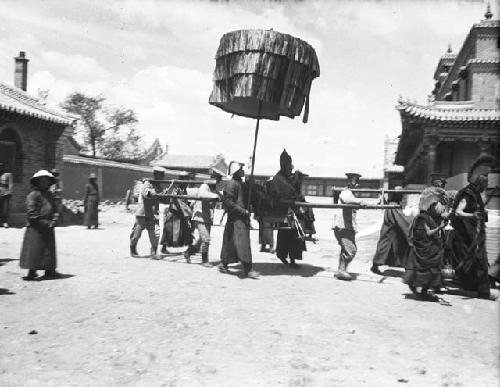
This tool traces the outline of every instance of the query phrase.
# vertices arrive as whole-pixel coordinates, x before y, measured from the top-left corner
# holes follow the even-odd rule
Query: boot
[[[157,246],[152,246],[150,250],[150,255],[152,259],[160,259],[157,255]]]
[[[167,246],[166,245],[162,245],[161,252],[163,254],[167,254],[169,253],[167,249]]]
[[[137,257],[138,255],[137,248],[138,247],[130,245],[130,255],[133,257]]]
[[[224,274],[228,274],[229,272],[228,265],[226,264],[220,263],[217,267],[219,271],[220,272]]]
[[[252,264],[250,263],[245,263],[243,264],[244,270],[244,278],[257,279],[260,277],[260,273],[259,273],[252,268]]]
[[[35,280],[38,276],[36,270],[29,269],[28,272],[27,276],[23,277],[23,280],[27,281],[31,281]]]
[[[184,257],[186,261],[186,263],[190,264],[191,262],[190,255],[191,257],[191,251],[192,247],[190,245],[184,253]]]
[[[202,252],[201,257],[202,255],[202,266],[207,267],[211,267],[210,263],[209,262],[208,256],[208,252]]]
[[[335,275],[335,278],[342,280],[349,281],[353,279],[347,271],[347,266],[348,266],[343,257],[340,257],[339,262],[339,266],[338,271]]]

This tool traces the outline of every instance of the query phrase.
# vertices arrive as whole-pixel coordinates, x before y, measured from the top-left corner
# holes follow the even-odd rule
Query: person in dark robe
[[[244,174],[243,166],[244,164],[232,161],[229,166],[229,175],[233,177],[227,184],[223,191],[222,203],[227,213],[227,219],[224,230],[221,252],[221,262],[219,266],[219,271],[223,273],[228,273],[228,265],[232,263],[241,262],[243,269],[243,275],[247,278],[256,279],[259,277],[259,273],[253,269],[249,227],[250,219],[250,213],[247,207],[247,200],[242,181]]]
[[[63,215],[62,190],[62,182],[60,178],[60,173],[56,168],[52,168],[50,172],[54,177],[56,182],[49,189],[53,196],[55,202],[58,215],[58,219],[57,226],[61,226],[64,222]]]
[[[371,271],[376,274],[383,275],[379,268],[380,266],[405,267],[409,247],[408,240],[408,232],[410,224],[410,218],[405,216],[401,208],[395,209],[386,209],[384,212],[384,218],[375,254],[373,260]],[[403,198],[402,193],[390,193],[387,204],[400,205]]]
[[[424,190],[421,195],[419,206],[420,212],[413,220],[409,230],[409,236],[410,248],[407,262],[405,266],[405,273],[403,281],[419,299],[432,301],[436,301],[439,299],[432,293],[432,289],[439,289],[442,283],[441,272],[443,257],[443,241],[441,233],[446,224],[442,216],[445,209],[443,202],[445,193],[441,188],[430,187]]]
[[[488,186],[488,174],[491,165],[498,165],[498,160],[490,156],[480,156],[473,164],[468,175],[469,184],[456,194],[452,209],[451,223],[454,230],[452,244],[455,273],[464,289],[477,291],[477,297],[488,299],[492,298],[490,291],[490,284],[488,274],[488,261],[486,249],[486,232],[487,212],[481,195]]]
[[[85,186],[84,207],[84,225],[88,228],[86,229],[91,229],[91,227],[98,228],[98,217],[99,195],[99,189],[98,185],[96,181],[97,177],[95,173],[91,173],[88,178],[88,182]]]
[[[292,176],[293,165],[291,156],[284,149],[280,156],[280,170],[273,178],[270,185],[271,196],[277,200],[277,204],[276,209],[286,215],[291,211],[298,210],[294,208],[294,202],[298,201],[300,197],[300,192],[297,192]],[[288,229],[280,228],[277,233],[276,252],[277,257],[283,263],[292,267],[298,267],[295,260],[302,260],[302,253],[306,250],[304,238],[299,238],[297,230],[292,227]]]
[[[176,198],[171,199],[164,211],[164,222],[162,235],[160,243],[162,246],[161,253],[166,254],[168,253],[168,247],[178,247],[189,246],[192,242],[191,218],[193,213],[191,208],[187,201]],[[173,184],[165,191],[170,194],[181,195],[186,195],[186,184]],[[181,179],[185,179],[189,177],[187,174],[180,177]],[[190,259],[186,256],[186,260],[189,264]]]
[[[49,190],[49,187],[56,182],[52,174],[45,170],[41,170],[34,174],[30,181],[32,185],[32,190],[27,196],[26,204],[27,210],[27,225],[23,241],[20,258],[20,268],[29,270],[27,276],[22,278],[25,280],[34,280],[38,277],[37,270],[45,270],[45,277],[50,278],[55,278],[60,275],[56,270],[56,249],[54,228],[56,224],[57,220],[56,204],[52,195]]]
[[[10,201],[13,191],[13,178],[12,173],[5,171],[5,164],[2,162],[0,162],[0,224],[5,228],[9,228]]]

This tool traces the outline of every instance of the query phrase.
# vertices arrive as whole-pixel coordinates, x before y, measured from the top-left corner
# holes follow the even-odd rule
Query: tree
[[[101,96],[91,97],[79,92],[69,94],[61,106],[64,110],[80,117],[81,121],[80,127],[83,133],[85,145],[90,146],[92,155],[95,158],[98,154],[103,157],[108,158],[136,158],[144,153],[139,146],[140,137],[137,132],[135,125],[138,121],[135,112],[131,109],[127,109],[123,107],[106,107],[104,104],[105,98]]]

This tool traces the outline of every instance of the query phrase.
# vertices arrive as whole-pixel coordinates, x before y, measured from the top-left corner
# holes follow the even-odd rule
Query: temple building
[[[489,5],[484,19],[473,25],[458,53],[453,53],[450,46],[439,60],[434,75],[435,87],[427,105],[421,105],[400,99],[396,109],[400,112],[402,123],[402,130],[395,158],[395,164],[404,166],[404,181],[407,186],[416,185],[427,185],[430,173],[444,173],[449,177],[447,189],[460,189],[466,184],[468,170],[473,161],[481,154],[499,155],[500,131],[500,20],[493,20]]]

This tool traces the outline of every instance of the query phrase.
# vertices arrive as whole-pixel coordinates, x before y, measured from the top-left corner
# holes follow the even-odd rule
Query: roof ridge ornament
[[[452,51],[451,42],[449,42],[447,50],[447,53],[452,53]]]
[[[491,11],[490,3],[488,1],[487,8],[487,9],[484,15],[486,20],[488,20],[492,18],[493,14]]]

